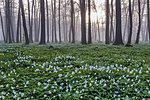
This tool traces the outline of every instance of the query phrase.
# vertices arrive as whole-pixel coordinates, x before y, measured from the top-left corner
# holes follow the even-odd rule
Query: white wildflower
[[[96,97],[95,96],[94,100],[98,100],[100,98]]]
[[[38,86],[42,85],[40,84],[42,83],[38,82]]]
[[[57,76],[61,77],[64,75],[60,74]]]

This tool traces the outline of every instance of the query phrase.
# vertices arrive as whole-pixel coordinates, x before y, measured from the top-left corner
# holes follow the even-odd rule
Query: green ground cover
[[[30,45],[32,46],[18,45],[6,45],[2,44],[4,45],[0,45],[0,99],[9,100],[9,99],[20,100],[76,100],[103,100],[112,99],[135,100],[145,100],[150,99],[150,45],[137,45],[133,47],[128,48],[121,46],[108,46],[97,44],[84,46],[78,45],[74,45],[58,44],[54,45],[54,48],[46,46]]]

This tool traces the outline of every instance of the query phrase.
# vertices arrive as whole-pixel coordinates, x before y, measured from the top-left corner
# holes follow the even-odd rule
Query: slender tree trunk
[[[105,33],[106,31],[105,36],[105,44],[109,44],[109,0],[106,0],[106,29]]]
[[[71,44],[71,32],[72,28],[71,30],[71,25],[70,23],[69,35],[69,41]]]
[[[45,4],[44,0],[40,0],[40,5],[41,19],[41,37],[39,45],[40,44],[46,44],[45,35]]]
[[[126,46],[130,46],[131,45],[132,35],[132,23],[133,25],[132,20],[132,10],[131,5],[132,7],[131,0],[129,0],[129,14],[130,24],[130,28],[129,32],[130,30],[129,34],[128,39]]]
[[[97,42],[97,33],[96,22],[94,20],[93,25],[93,30],[95,34],[95,39]]]
[[[67,4],[66,0],[65,1],[65,37],[66,35],[65,40],[68,41],[68,25],[67,12],[67,6],[66,8]]]
[[[48,4],[48,0],[46,0],[46,5],[47,17],[47,41],[49,44],[50,39],[49,41],[49,9]],[[59,1],[60,1],[61,0],[59,0]]]
[[[31,12],[31,16],[30,29],[30,34],[29,35],[31,43],[33,43],[33,22],[34,18],[33,17],[34,7],[35,3],[34,0],[32,0],[32,5]]]
[[[149,4],[149,0],[147,0],[147,17],[148,27],[149,39],[149,43],[150,41],[150,13],[149,10],[150,12],[149,8],[150,10]]]
[[[51,22],[52,26],[51,24],[52,28],[52,42],[54,42],[54,7],[53,3],[54,5],[53,1],[55,0],[51,0],[51,6],[52,12],[51,10],[52,14],[52,24]]]
[[[145,2],[147,1],[145,0],[143,2],[142,12],[140,13],[142,14],[141,17],[141,25],[142,29],[141,27],[142,32],[141,36],[143,42],[144,40],[145,27],[144,25],[146,24],[142,23],[142,21],[144,17],[145,8],[146,4]]]
[[[29,40],[27,28],[26,24],[26,20],[25,16],[23,3],[22,0],[19,0],[20,5],[22,13],[23,26],[25,34],[25,44],[29,44]]]
[[[64,36],[64,40],[66,43],[66,37],[65,39],[66,36],[65,32],[66,34],[65,29],[65,16],[63,14],[63,30]]]
[[[128,12],[126,12],[125,17],[125,24],[123,34],[123,40],[126,41],[126,37],[127,27],[129,21],[128,20]]]
[[[5,44],[6,42],[6,40],[4,28],[3,17],[1,12],[1,8],[0,10],[0,14],[1,22],[2,31],[4,42]]]
[[[110,19],[111,17],[110,21],[111,19],[110,24],[111,22],[110,31],[110,42],[113,42],[114,40],[114,27],[113,23],[114,13],[114,9],[113,5],[114,7],[113,2],[115,0],[111,0],[111,12]]]
[[[75,36],[74,23],[74,2],[75,1],[71,0],[71,27],[72,39],[72,43],[75,43]]]
[[[28,21],[29,27],[28,25],[29,31],[29,41],[32,42],[33,42],[31,38],[31,31],[30,26],[31,28],[31,21],[30,8],[30,4],[29,0],[27,0],[28,8]]]
[[[58,9],[58,15],[59,17],[58,21],[59,33],[59,42],[61,43],[62,42],[61,37],[61,14],[60,16],[61,12],[60,13],[61,9],[61,0],[59,0]]]
[[[91,29],[91,0],[88,0],[88,44],[91,44],[92,42]]]
[[[68,40],[68,36],[67,38],[68,34],[67,36],[68,29],[68,25],[67,14],[67,1],[65,0],[64,3],[65,1],[64,10],[64,14],[63,18],[64,22],[64,33],[65,31],[64,36],[64,41],[67,42]]]
[[[38,13],[37,14],[38,11],[36,3],[37,5],[37,1],[35,0],[34,11],[34,39],[35,37],[34,41],[37,42],[39,42],[39,32],[38,29],[39,31],[38,25],[39,27],[38,23],[41,21],[38,21],[38,15],[40,17]]]
[[[15,22],[14,13],[14,0],[12,0],[10,4],[10,17],[9,15],[10,19],[10,25],[11,35],[10,33],[12,42],[10,43],[14,43],[15,42],[14,33],[14,28],[15,30],[14,26],[15,28],[14,20]]]
[[[139,22],[137,34],[136,40],[135,44],[138,44],[139,42],[140,36],[141,24],[141,2],[142,1],[138,0],[138,12],[139,10],[138,14],[139,18],[138,17]]]
[[[80,0],[80,4],[81,14],[81,42],[82,44],[86,44],[86,7],[85,0]]]
[[[100,29],[99,20],[97,16],[97,22],[98,30],[99,42],[101,41]]]
[[[20,28],[20,23],[21,25],[20,20],[21,20],[20,11],[20,6],[19,4],[18,14],[17,27],[17,33],[16,38],[16,42],[19,43],[19,34],[20,30],[19,32]]]
[[[54,24],[53,22],[54,26],[54,31],[55,43],[57,43],[58,42],[57,37],[57,32],[56,28],[57,30],[56,19],[56,0],[54,0],[54,11],[53,16]]]

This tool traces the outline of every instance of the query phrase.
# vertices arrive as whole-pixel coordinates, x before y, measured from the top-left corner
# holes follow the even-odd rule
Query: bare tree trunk
[[[86,44],[86,7],[85,0],[80,0],[80,4],[81,14],[81,42],[82,44]]]
[[[88,44],[91,44],[92,43],[91,30],[91,2],[92,1],[88,0]]]
[[[25,17],[24,8],[22,0],[19,0],[20,5],[22,13],[23,26],[25,34],[25,44],[29,44],[29,40],[28,33],[26,25],[26,21]]]
[[[30,34],[31,36],[31,28],[30,30],[31,25],[30,12],[30,4],[29,0],[27,0],[28,8],[28,21],[29,27],[28,25],[29,31],[29,41],[32,42],[31,39]]]
[[[129,14],[130,24],[130,28],[129,32],[130,30],[129,34],[128,39],[126,46],[130,46],[131,45],[132,35],[132,26],[133,28],[132,24],[133,26],[132,19],[132,10],[131,5],[132,7],[131,0],[129,0]]]
[[[70,44],[71,42],[71,29],[72,31],[71,27],[71,23],[70,25],[69,34],[69,38],[68,36],[69,40]]]
[[[5,44],[6,42],[6,40],[4,28],[3,17],[1,12],[1,8],[0,10],[0,14],[1,22],[2,31],[4,42]]]
[[[15,23],[14,12],[14,0],[12,0],[10,6],[10,23],[11,35],[12,43],[16,42],[15,41],[14,35],[14,31],[15,27],[14,29],[15,26],[14,21]]]
[[[149,43],[150,41],[150,13],[149,10],[150,12],[149,8],[150,10],[149,4],[149,0],[147,0],[147,17],[148,27],[149,39]]]
[[[46,5],[47,17],[47,40],[48,44],[50,40],[49,37],[49,9],[48,4],[48,0],[46,0]]]
[[[32,4],[31,13],[31,18],[30,27],[30,31],[29,38],[30,36],[30,40],[33,44],[33,18],[34,20],[33,16],[34,8],[35,3],[34,0],[32,0]]]
[[[75,43],[75,37],[74,24],[74,2],[75,1],[71,0],[71,27],[72,39],[72,43]]]
[[[40,44],[46,44],[45,35],[45,4],[44,0],[42,0],[40,1],[40,5],[41,19],[41,37],[39,45]]]
[[[109,0],[106,0],[106,29],[105,33],[106,31],[105,36],[105,44],[109,44],[109,11],[110,13],[109,8]]]
[[[125,41],[126,40],[126,36],[127,26],[129,21],[128,20],[128,12],[126,12],[125,20],[125,24],[123,34],[123,40]]]
[[[52,26],[51,24],[52,28],[52,42],[54,42],[54,7],[53,3],[54,5],[53,0],[51,0],[51,4],[52,12],[51,10],[52,14],[52,24],[51,22]]]
[[[65,40],[67,43],[68,39],[68,25],[67,12],[67,1],[65,0],[65,17],[64,15],[65,19],[65,34],[64,32],[65,36]]]
[[[139,18],[139,22],[137,34],[135,45],[136,44],[140,43],[139,42],[140,36],[141,24],[141,2],[142,1],[138,0],[138,12],[139,10],[138,14]]]
[[[18,33],[20,33],[20,37],[19,42],[22,42],[22,29],[21,22],[22,24],[21,17],[20,15],[20,27],[19,25],[20,30],[19,28],[20,32]]]
[[[95,34],[95,39],[97,42],[97,33],[96,22],[94,20],[93,25],[93,29],[95,30],[93,30]]]
[[[116,0],[116,32],[114,45],[123,45],[122,34],[122,27],[121,22],[122,24],[121,17],[121,1],[120,0]]]
[[[29,40],[32,44],[33,42],[33,31],[32,33],[33,29],[32,31],[33,23],[33,10],[34,4],[34,0],[32,0],[32,7],[30,12],[30,4],[29,0],[27,0],[28,6],[28,16],[29,30]]]
[[[19,4],[18,14],[17,27],[17,33],[16,38],[16,42],[19,43],[19,34],[20,30],[19,32],[20,26],[21,22],[20,24],[21,19],[20,12],[20,6]]]
[[[65,32],[66,34],[65,27],[65,16],[63,14],[63,29],[64,37],[64,41],[66,41],[66,37],[65,39],[66,36]]]
[[[114,7],[113,2],[115,0],[111,0],[111,10],[110,21],[111,19],[110,24],[111,24],[110,27],[110,42],[113,42],[114,40],[114,27],[113,23],[114,13],[114,9],[113,5]]]
[[[97,16],[97,21],[98,31],[99,43],[101,41],[100,28],[99,20]]]
[[[38,22],[40,25],[39,21],[40,22],[38,19],[38,15],[40,18],[40,14],[37,13],[38,11],[36,4],[37,4],[37,1],[35,0],[34,11],[34,39],[35,37],[34,41],[37,42],[39,42],[39,32],[40,26],[38,29],[39,24],[38,26]],[[38,7],[39,7],[39,6],[38,5]]]
[[[58,21],[59,33],[59,42],[61,43],[62,42],[61,37],[61,17],[60,13],[61,15],[60,9],[61,11],[61,0],[59,0],[58,9],[58,17],[59,17]]]
[[[5,2],[6,6],[6,16],[5,14],[6,18],[6,25],[5,23],[6,27],[6,35],[7,33],[6,38],[7,43],[12,43],[11,32],[11,24],[10,11],[10,0],[6,0]]]
[[[37,31],[38,35],[37,34],[38,37],[37,38],[39,42],[40,33],[41,29],[41,15],[40,11],[39,11],[38,15],[39,16],[38,19],[38,33]],[[39,6],[39,9],[40,10],[40,2],[39,4],[38,8]]]
[[[54,26],[54,30],[55,42],[55,43],[59,42],[57,40],[57,32],[56,27],[57,29],[56,20],[56,0],[54,0],[54,11],[53,16],[54,24],[53,22]]]
[[[123,19],[124,23],[123,36],[123,41],[126,42],[126,35],[128,22],[128,14],[129,10],[126,8],[128,8],[125,0],[123,0],[123,5],[124,17],[124,21]]]

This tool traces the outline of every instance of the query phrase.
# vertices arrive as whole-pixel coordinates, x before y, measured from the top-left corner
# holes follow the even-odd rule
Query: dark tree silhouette
[[[61,0],[59,0],[58,7],[58,21],[59,33],[59,42],[61,43],[62,42],[61,35]]]
[[[150,10],[149,4],[149,0],[147,0],[147,21],[148,27],[149,39],[149,43],[150,41],[150,13],[149,10],[150,12],[149,8]]]
[[[80,0],[80,4],[81,14],[81,42],[82,44],[86,44],[86,7],[85,0]]]
[[[124,44],[122,38],[122,31],[121,18],[121,1],[120,0],[116,0],[116,31],[115,40],[113,44],[116,45],[123,45]]]
[[[91,29],[91,0],[88,0],[88,44],[91,44],[92,42]]]
[[[133,25],[132,20],[132,10],[131,5],[132,7],[131,2],[131,0],[129,0],[129,18],[130,24],[130,28],[129,32],[130,30],[129,34],[128,39],[126,46],[130,46],[131,45],[132,33],[132,29]]]
[[[74,1],[72,0],[70,0],[71,4],[71,27],[72,39],[72,43],[75,43],[75,35],[74,22]]]
[[[139,23],[138,28],[136,40],[135,44],[138,44],[139,42],[140,36],[141,24],[141,2],[142,1],[138,0],[138,19]]]
[[[27,28],[26,24],[26,20],[25,16],[23,3],[22,0],[19,0],[19,3],[21,4],[19,4],[21,8],[22,15],[23,25],[25,37],[25,44],[29,44],[29,40]]]
[[[20,6],[19,4],[18,13],[17,26],[17,30],[16,41],[17,43],[21,42],[19,40],[19,36],[20,30],[19,32],[20,28],[20,26],[21,22],[20,24],[21,20],[20,11],[21,13],[20,9],[21,11]]]
[[[105,43],[108,44],[109,44],[109,39],[110,41],[109,34],[109,11],[110,13],[109,8],[109,0],[106,0],[106,28],[105,39]]]
[[[41,19],[41,37],[39,45],[40,44],[46,44],[45,35],[45,7],[44,0],[40,0],[40,5]]]

